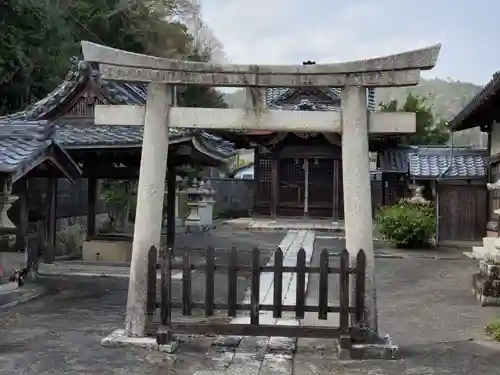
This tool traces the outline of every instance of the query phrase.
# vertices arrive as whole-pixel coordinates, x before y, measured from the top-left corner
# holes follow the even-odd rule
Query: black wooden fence
[[[364,317],[366,257],[362,249],[357,255],[355,268],[349,266],[349,254],[346,249],[340,254],[340,267],[331,267],[329,263],[329,252],[325,249],[320,253],[320,266],[307,266],[304,248],[298,251],[296,266],[283,266],[283,252],[279,247],[275,252],[273,266],[260,266],[260,249],[253,249],[251,266],[238,265],[238,252],[236,248],[231,248],[228,265],[215,265],[215,250],[210,246],[205,253],[205,265],[192,265],[189,248],[184,251],[181,264],[173,264],[173,249],[162,251],[160,264],[157,264],[157,249],[152,247],[149,253],[147,311],[148,317],[147,334],[157,336],[158,344],[165,344],[171,341],[173,334],[216,334],[223,335],[340,338],[346,348],[350,346],[351,340],[361,341],[366,338],[366,332],[362,329]],[[326,320],[329,312],[339,314],[339,327],[263,325],[259,323],[259,311],[273,311],[273,318],[281,318],[283,312],[295,312],[295,319],[304,319],[306,311],[318,313],[318,319]],[[191,316],[193,308],[203,310],[206,317],[213,316],[215,311],[227,311],[228,316],[235,317],[239,311],[250,311],[250,324],[176,323],[172,321],[172,309],[181,309],[183,316]],[[272,305],[259,304],[260,272],[272,272],[274,276],[274,296]],[[296,305],[282,305],[283,292],[282,282],[284,273],[296,273]],[[251,293],[250,304],[237,303],[237,272],[250,272],[251,276],[250,289]],[[191,273],[194,270],[204,271],[206,288],[204,301],[192,301],[191,290]],[[227,296],[227,303],[215,303],[214,298],[214,273],[219,271],[227,274],[228,291]],[[319,296],[317,305],[306,305],[306,274],[319,274]],[[328,305],[329,274],[339,274],[339,306]],[[172,270],[182,270],[182,302],[174,302],[172,298]],[[156,271],[161,267],[161,281],[160,302],[156,302]],[[355,275],[355,299],[352,307],[350,299],[350,275]],[[160,322],[152,322],[157,308],[160,308]]]

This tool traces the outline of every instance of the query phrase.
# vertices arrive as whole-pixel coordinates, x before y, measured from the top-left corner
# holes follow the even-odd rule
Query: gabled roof
[[[79,99],[83,91],[90,88],[101,94],[100,97],[110,104],[122,104],[137,105],[144,104],[146,100],[146,86],[142,84],[135,84],[124,82],[118,83],[101,79],[98,71],[92,69],[89,63],[73,58],[72,65],[63,82],[44,98],[38,101],[19,112],[2,117],[2,120],[8,121],[19,120],[33,121],[40,120],[53,120],[56,115],[57,109],[62,105]]]
[[[66,77],[65,81],[43,99],[26,108],[25,110],[0,118],[0,121],[8,122],[54,120],[60,115],[57,109],[78,101],[84,92],[91,89],[104,101],[110,104],[145,105],[147,97],[147,85],[124,82],[105,81],[101,78],[98,71],[94,70],[87,62],[74,59],[72,67]],[[63,119],[59,119],[55,128],[55,138],[60,145],[71,149],[98,147],[142,147],[143,127],[138,126],[98,125],[91,124],[83,125],[65,124]],[[171,143],[192,138],[192,141],[208,150],[218,159],[224,159],[230,157],[233,153],[233,148],[231,143],[208,133],[187,129],[169,128],[170,138]]]
[[[292,97],[297,94],[306,90],[312,90],[314,95],[314,91],[318,91],[319,93],[324,95],[331,100],[331,102],[321,103],[317,109],[320,110],[339,111],[340,109],[338,103],[340,103],[340,99],[341,89],[335,88],[326,88],[322,90],[315,88],[297,88],[293,89],[287,88],[271,88],[266,91],[266,103],[269,108],[278,108],[285,103]],[[369,112],[375,111],[376,106],[375,97],[375,91],[372,87],[367,90],[367,103]]]
[[[487,150],[483,149],[476,149],[465,147],[456,147],[452,149],[447,146],[408,146],[384,151],[378,154],[378,168],[382,171],[408,174],[412,178],[428,179],[443,178],[467,179],[482,178],[486,177],[487,155]]]
[[[61,177],[65,177],[71,180],[78,177],[81,173],[80,169],[67,153],[54,141],[55,126],[46,123],[36,122],[32,123],[24,121],[19,123],[14,122],[6,123],[0,123],[0,173],[10,175],[14,183],[17,180],[33,169],[46,161],[48,161],[57,169],[61,172]]]

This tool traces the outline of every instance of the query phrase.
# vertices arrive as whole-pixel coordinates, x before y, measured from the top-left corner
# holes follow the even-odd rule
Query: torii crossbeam
[[[410,133],[415,131],[415,115],[411,113],[368,113],[366,89],[370,87],[409,86],[418,84],[421,70],[429,70],[435,66],[440,50],[440,45],[378,58],[333,64],[299,65],[237,65],[179,61],[123,51],[87,42],[81,42],[85,60],[99,64],[99,69],[104,79],[149,82],[147,106],[96,106],[96,124],[112,124],[145,125],[141,162],[126,321],[126,330],[130,336],[143,336],[145,332],[146,314],[147,257],[150,246],[159,246],[160,240],[168,144],[168,128],[203,128],[214,129],[335,132],[342,134],[342,162],[344,171],[350,171],[343,174],[346,246],[353,258],[361,248],[367,256],[366,299],[365,324],[377,332],[377,316],[376,303],[368,138],[368,133]],[[303,87],[341,87],[341,113],[310,111],[296,112],[265,109],[262,88],[277,87]],[[247,89],[247,107],[243,109],[180,108],[171,106],[171,86],[188,84],[224,87],[243,87]]]

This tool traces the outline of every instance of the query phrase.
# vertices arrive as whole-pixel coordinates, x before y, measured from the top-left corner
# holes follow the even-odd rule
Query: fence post
[[[297,255],[296,270],[297,279],[296,286],[296,319],[304,319],[305,315],[305,292],[306,284],[305,286],[306,264],[306,257],[305,250],[301,247]]]
[[[273,288],[274,286],[273,295],[273,318],[282,318],[282,306],[283,272],[283,253],[280,247],[278,247],[275,252],[274,265],[274,273]]]
[[[214,310],[214,257],[215,256],[214,252],[214,248],[210,246],[207,250],[205,256],[205,285],[206,283],[205,290],[205,316],[213,316]]]
[[[156,269],[157,261],[157,250],[155,246],[151,246],[148,255],[148,267],[147,290],[147,306],[146,310],[147,318],[147,324],[151,323],[155,314],[156,302],[156,295],[157,273]]]
[[[173,249],[167,248],[162,252],[161,261],[161,325],[157,335],[157,343],[160,345],[165,345],[172,341],[171,326],[171,267],[173,254]]]
[[[329,254],[327,249],[322,249],[320,256],[320,267],[319,284],[318,319],[323,320],[327,320],[328,316],[328,288],[329,258]]]
[[[343,332],[347,332],[349,328],[349,303],[350,305],[349,296],[350,291],[349,288],[349,252],[345,249],[341,252],[340,261],[339,284],[340,318],[340,327]]]
[[[260,284],[260,252],[258,248],[254,248],[252,252],[252,257],[251,280],[251,303],[250,320],[250,324],[255,325],[259,324]]]
[[[191,261],[190,254],[188,249],[184,249],[183,258],[183,265],[182,288],[182,314],[186,316],[190,316],[192,311],[191,309],[192,305],[192,295],[191,291],[192,287],[191,280]]]
[[[237,271],[238,253],[236,248],[232,247],[230,251],[230,255],[228,269],[228,316],[235,317],[237,314]]]

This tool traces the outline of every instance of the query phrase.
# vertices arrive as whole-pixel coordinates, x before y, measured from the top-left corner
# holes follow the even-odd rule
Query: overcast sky
[[[335,62],[380,56],[426,46],[439,42],[443,45],[436,69],[423,75],[483,84],[487,83],[495,71],[500,69],[500,27],[498,19],[500,12],[500,1],[488,0],[422,0],[418,1],[402,0],[201,0],[203,18],[223,45],[227,58],[233,63],[301,63],[307,60],[313,60],[319,63]]]

